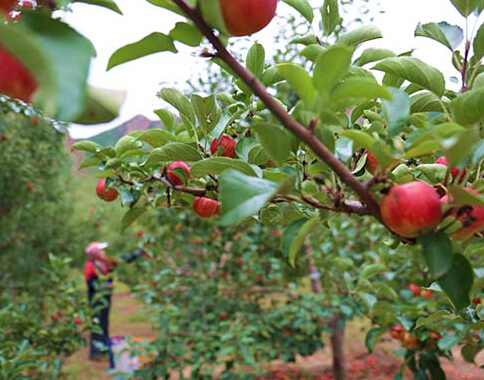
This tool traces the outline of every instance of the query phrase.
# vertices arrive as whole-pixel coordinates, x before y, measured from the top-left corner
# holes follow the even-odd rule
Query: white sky
[[[100,87],[127,91],[127,100],[118,119],[108,125],[92,127],[71,127],[71,134],[76,138],[85,138],[95,133],[119,124],[138,114],[142,114],[153,119],[157,119],[152,111],[164,105],[156,96],[157,91],[163,86],[186,82],[196,71],[200,59],[195,56],[197,50],[179,45],[179,54],[160,53],[117,67],[108,72],[105,71],[109,57],[117,48],[138,40],[155,31],[168,33],[179,18],[171,13],[142,0],[116,0],[124,13],[124,17],[102,8],[83,4],[73,5],[73,12],[65,15],[64,20],[93,41],[99,55],[93,62],[90,77],[90,84]],[[455,73],[449,60],[449,51],[443,46],[424,38],[412,38],[417,22],[445,21],[465,27],[464,19],[453,7],[449,0],[381,0],[381,5],[385,13],[377,16],[374,22],[383,32],[384,38],[365,44],[365,48],[371,46],[388,48],[398,52],[415,49],[414,55],[439,68],[449,77]],[[270,28],[252,37],[267,44],[271,32]],[[285,4],[281,4],[277,12],[292,12]]]

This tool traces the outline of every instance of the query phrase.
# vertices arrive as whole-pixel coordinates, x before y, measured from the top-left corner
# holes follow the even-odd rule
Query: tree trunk
[[[345,325],[339,314],[336,314],[332,319],[329,324],[332,331],[330,339],[333,358],[333,363],[332,365],[334,380],[346,380],[346,365],[344,349]],[[321,293],[322,289],[320,279],[320,274],[315,266],[311,244],[307,242],[305,247],[308,260],[309,271],[311,282],[311,286],[313,293]]]
[[[344,323],[341,319],[340,315],[335,315],[332,320],[330,324],[332,330],[331,339],[331,346],[333,357],[333,374],[335,380],[346,380],[346,363],[344,350],[344,346],[345,328]]]

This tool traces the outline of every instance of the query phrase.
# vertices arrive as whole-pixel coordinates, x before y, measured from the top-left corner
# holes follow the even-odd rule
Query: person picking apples
[[[106,250],[110,244],[103,242],[92,242],[85,248],[86,260],[84,267],[84,275],[87,287],[88,298],[89,304],[92,309],[95,323],[100,326],[100,332],[91,332],[90,340],[89,359],[94,361],[101,360],[106,352],[108,355],[110,368],[114,368],[114,362],[109,333],[109,316],[110,312],[113,286],[113,281],[110,275],[117,266],[118,262],[107,255]],[[143,249],[138,249],[122,256],[121,257],[122,261],[129,263],[133,262],[141,256],[147,256],[147,254]]]

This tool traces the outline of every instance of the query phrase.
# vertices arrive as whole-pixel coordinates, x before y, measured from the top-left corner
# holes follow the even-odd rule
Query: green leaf
[[[219,178],[219,189],[220,199],[222,203],[222,215],[219,223],[226,226],[236,224],[257,213],[278,191],[278,184],[273,182],[245,175],[235,170],[227,170]]]
[[[314,71],[313,82],[318,92],[324,95],[329,95],[330,92],[336,85],[347,73],[351,64],[351,58],[354,50],[345,46],[332,46],[320,54],[317,60]]]
[[[307,46],[300,52],[300,55],[310,61],[315,62],[318,58],[326,49],[321,46],[322,45],[316,44],[312,44]]]
[[[343,35],[338,39],[338,43],[341,43],[345,45],[350,46],[356,47],[361,44],[368,41],[381,38],[383,37],[380,30],[374,26],[362,26]]]
[[[480,60],[483,56],[484,58],[484,24],[483,22],[478,30],[473,42],[474,56],[477,60]]]
[[[410,100],[408,95],[403,91],[399,89],[391,88],[390,90],[393,95],[393,99],[388,101],[383,101],[382,107],[385,117],[388,122],[389,136],[395,136],[399,134],[405,126],[409,116],[410,116]]]
[[[122,156],[122,155],[128,151],[140,148],[142,144],[138,142],[136,138],[132,137],[133,136],[126,135],[121,138],[116,144],[114,148],[118,157]]]
[[[171,0],[146,0],[150,3],[157,6],[178,14],[182,16],[185,16],[184,12]],[[196,5],[196,0],[187,0],[187,3],[192,6]]]
[[[444,21],[444,22],[435,23],[419,24],[418,25],[415,32],[415,36],[419,36],[429,38],[434,40],[442,44],[448,48],[453,51],[459,47],[462,42],[464,38],[464,34],[462,29],[458,26],[450,24]]]
[[[249,50],[247,54],[246,61],[246,65],[249,70],[256,78],[261,79],[264,71],[265,59],[265,51],[263,46],[259,43],[254,43]]]
[[[421,91],[411,97],[410,102],[411,100],[411,113],[430,112],[446,112],[439,97],[433,93],[429,91]]]
[[[484,107],[481,106],[484,104],[484,87],[480,87],[466,92],[453,99],[450,105],[454,118],[457,122],[463,125],[472,125],[480,122],[484,120]]]
[[[444,232],[436,232],[434,233],[425,235],[418,238],[418,241],[422,248],[422,251],[426,262],[433,279],[438,279],[449,271],[452,265],[454,253],[450,239]]]
[[[465,17],[469,16],[472,12],[478,8],[480,0],[450,0],[451,2],[460,13]]]
[[[172,39],[180,42],[189,46],[196,47],[200,45],[203,40],[203,36],[195,26],[191,24],[183,22],[177,22],[174,28],[170,31],[169,35]]]
[[[96,153],[101,147],[101,146],[94,142],[86,140],[82,141],[80,141],[73,144],[72,148],[76,150],[81,151],[92,153]]]
[[[455,185],[449,185],[448,188],[450,194],[451,194],[453,201],[456,205],[463,206],[484,206],[484,195],[477,195],[464,190],[463,188]]]
[[[144,165],[150,166],[154,164],[158,164],[163,162],[176,161],[178,160],[190,162],[194,161],[198,161],[202,159],[202,157],[198,151],[191,145],[183,143],[178,143],[174,142],[166,144],[162,147],[154,149],[150,154],[148,160]]]
[[[154,112],[159,118],[164,127],[172,131],[176,124],[176,117],[170,111],[163,109],[159,109],[154,111]]]
[[[368,280],[377,275],[380,274],[384,273],[387,269],[385,265],[378,263],[374,263],[376,264],[368,264],[364,266],[361,268],[361,272],[359,276],[359,278],[366,279]]]
[[[337,26],[341,24],[341,18],[339,13],[339,9],[338,0],[325,0],[323,5],[320,9],[320,11],[322,18],[324,34],[327,36],[331,35],[335,30]]]
[[[345,130],[341,132],[341,136],[346,137],[352,140],[356,143],[361,147],[367,149],[371,149],[374,145],[376,141],[376,139],[364,131],[352,129],[350,130]]]
[[[268,154],[277,162],[282,163],[288,159],[292,150],[294,139],[293,135],[283,128],[276,125],[265,123],[267,124],[255,124],[252,128],[256,131],[258,139]]]
[[[210,132],[215,128],[219,121],[221,116],[221,113],[217,103],[216,96],[212,95],[207,97],[204,97],[194,94],[191,97],[191,102],[196,115],[201,127],[206,135]]]
[[[116,3],[112,0],[75,0],[75,2],[82,3],[99,6],[104,8],[109,9],[121,15],[123,14],[122,12]]]
[[[481,343],[481,345],[473,343],[469,343],[465,345],[464,345],[461,350],[461,354],[465,361],[469,363],[475,364],[475,359],[476,357],[484,348]]]
[[[176,137],[169,132],[165,130],[157,128],[152,128],[154,129],[150,129],[143,131],[141,135],[137,137],[138,140],[145,142],[152,146],[152,147],[157,148],[162,146],[170,142],[176,141]]]
[[[331,94],[331,101],[337,104],[342,104],[346,106],[360,103],[368,100],[377,98],[392,99],[392,93],[385,87],[378,84],[375,79],[368,77],[359,77],[355,76],[346,79],[335,87]]]
[[[312,106],[314,102],[317,95],[316,91],[313,85],[312,78],[303,67],[297,64],[289,63],[284,63],[276,65],[276,67],[279,75],[287,81],[296,92],[301,99],[310,107]]]
[[[166,51],[176,53],[177,51],[173,43],[173,39],[168,36],[158,32],[154,32],[138,41],[127,45],[115,51],[110,58],[108,63],[107,70],[109,70],[119,65],[153,54]]]
[[[256,176],[256,174],[251,166],[247,163],[241,160],[237,159],[232,159],[225,157],[215,157],[199,161],[194,163],[191,168],[191,176],[195,178],[202,177],[209,175],[219,175],[225,171],[229,169],[233,169],[245,174],[249,176]]]
[[[196,125],[196,117],[195,112],[190,102],[187,97],[177,90],[173,88],[164,88],[159,93],[160,98],[168,103],[178,110],[180,114],[186,118],[192,125]]]
[[[397,55],[390,50],[384,49],[373,48],[369,48],[364,50],[360,56],[360,57],[355,60],[354,64],[359,65],[357,66],[362,66],[366,64],[376,62],[390,57],[394,57]]]
[[[78,124],[90,125],[93,124],[106,123],[111,121],[118,117],[120,109],[125,100],[126,92],[104,89],[88,86],[88,95],[86,107],[84,111],[74,122]]]
[[[131,225],[146,211],[146,207],[134,207],[130,209],[124,214],[124,215],[121,222],[122,230],[123,231]]]
[[[442,141],[441,144],[446,157],[448,158],[450,167],[457,166],[465,162],[471,154],[474,146],[481,141],[479,133],[478,128],[468,128],[461,133],[457,135]]]
[[[366,336],[365,340],[365,344],[369,352],[372,353],[376,345],[380,339],[386,331],[386,329],[381,327],[374,327],[369,330]]]
[[[64,121],[73,121],[82,114],[86,104],[87,80],[91,58],[95,53],[92,45],[88,40],[66,24],[58,20],[51,18],[43,12],[25,12],[22,17],[22,22],[11,24],[0,23],[0,44],[14,55],[18,57],[27,68],[36,78],[40,88],[35,97],[34,102],[48,115]]]
[[[433,92],[438,96],[442,96],[445,90],[445,80],[443,74],[435,68],[414,57],[400,56],[402,57],[392,57],[384,59],[375,65],[373,69],[381,71],[401,79],[407,80]]]
[[[314,16],[313,10],[311,5],[308,0],[283,0],[284,2],[296,10],[310,23],[312,23]]]
[[[296,232],[294,228],[294,233],[290,237],[290,244],[287,244],[288,248],[286,255],[288,256],[289,264],[295,268],[298,255],[305,243],[307,236],[320,224],[320,220],[318,216],[312,218],[301,223]],[[284,234],[284,242],[287,243],[286,231]],[[282,247],[286,247],[285,243]]]
[[[451,268],[443,277],[438,280],[438,283],[445,292],[456,309],[461,310],[470,304],[470,291],[471,291],[474,279],[474,273],[471,265],[465,256],[459,254],[455,254],[453,260]]]

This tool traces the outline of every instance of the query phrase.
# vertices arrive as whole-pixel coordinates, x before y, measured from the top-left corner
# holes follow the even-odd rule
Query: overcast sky
[[[73,12],[64,16],[68,23],[92,40],[99,54],[93,63],[90,75],[90,84],[101,87],[127,91],[127,99],[119,119],[109,125],[98,127],[72,128],[71,132],[74,138],[84,138],[98,131],[118,124],[138,114],[142,114],[153,119],[157,118],[152,111],[164,105],[156,96],[157,91],[164,85],[171,85],[188,80],[197,69],[200,58],[195,57],[196,49],[181,46],[178,54],[162,53],[147,57],[115,68],[106,73],[106,65],[111,54],[118,48],[128,43],[136,41],[155,31],[167,33],[180,18],[171,13],[142,0],[116,0],[125,15],[122,16],[102,8],[78,3],[73,6]],[[464,19],[453,7],[449,0],[380,0],[383,13],[378,15],[373,23],[382,30],[385,39],[367,43],[365,47],[373,46],[389,48],[397,52],[416,49],[414,55],[439,68],[449,77],[455,74],[449,61],[449,51],[444,47],[427,39],[421,38],[413,39],[413,33],[418,22],[445,21],[465,27]],[[253,39],[268,43],[271,32],[270,28],[255,35]],[[278,9],[279,13],[293,12],[285,4],[281,4]],[[470,29],[474,26],[471,22]]]

